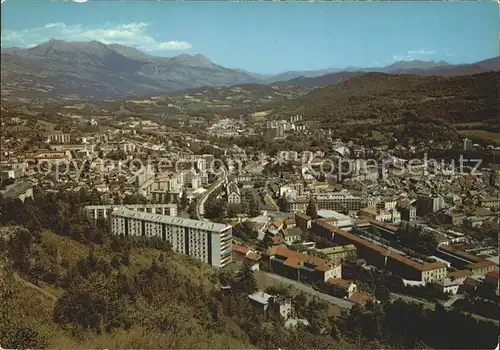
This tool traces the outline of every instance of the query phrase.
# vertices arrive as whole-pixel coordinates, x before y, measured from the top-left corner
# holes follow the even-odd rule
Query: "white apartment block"
[[[329,194],[323,194],[315,196],[318,210],[331,210],[340,212],[343,211],[356,211],[360,209],[363,198],[346,193],[331,193]],[[287,196],[285,202],[285,211],[290,212],[305,212],[309,203],[309,199],[305,196]]]
[[[94,220],[101,219],[106,219],[109,217],[109,213],[119,209],[124,208],[131,210],[135,210],[143,212],[172,216],[177,216],[177,204],[131,204],[129,205],[93,205],[85,206],[84,208],[89,218]]]
[[[350,195],[352,194],[340,193],[342,194],[335,193],[331,193],[333,194],[328,194],[316,196],[317,205],[318,209],[322,209],[338,211],[346,210],[349,211],[356,211],[360,209],[362,201],[363,201],[361,197]]]
[[[52,134],[48,136],[48,140],[49,142],[68,143],[70,142],[70,134],[66,133],[62,133],[60,134]]]
[[[232,227],[216,223],[142,212],[121,208],[111,213],[111,232],[118,235],[133,236],[159,237],[166,241],[170,242],[174,251],[192,256],[201,261],[216,267],[223,267],[229,264],[232,260]]]

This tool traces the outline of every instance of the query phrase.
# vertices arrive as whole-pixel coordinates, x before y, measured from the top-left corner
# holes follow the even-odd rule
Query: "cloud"
[[[61,22],[48,23],[43,26],[24,29],[22,30],[3,30],[1,34],[2,47],[30,47],[51,39],[52,38],[71,41],[99,41],[105,44],[110,44],[114,43],[134,47],[140,50],[148,52],[167,51],[177,51],[186,50],[192,48],[191,44],[186,42],[177,40],[163,41],[159,40],[150,33],[148,23],[138,22],[116,25],[93,26],[71,25],[67,25]]]
[[[422,50],[410,50],[406,53],[409,55],[433,55],[437,52],[432,50],[420,49]]]
[[[405,54],[401,54],[393,55],[392,57],[392,61],[409,61],[413,60],[428,59],[430,55],[431,56],[435,55],[437,52],[433,50],[427,49],[420,49],[416,50],[408,50]]]

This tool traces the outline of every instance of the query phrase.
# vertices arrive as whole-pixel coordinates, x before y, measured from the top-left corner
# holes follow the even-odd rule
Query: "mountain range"
[[[230,69],[216,64],[208,58],[201,55],[190,55],[184,54],[172,57],[151,56],[134,48],[116,44],[106,45],[96,41],[86,42],[70,42],[52,39],[34,47],[26,49],[16,48],[2,48],[1,57],[2,99],[7,100],[30,99],[34,98],[51,99],[113,99],[131,96],[156,94],[202,87],[229,86],[241,84],[259,84],[317,86],[337,84],[356,76],[371,72],[398,74],[437,75],[445,76],[466,75],[500,69],[500,61],[499,57],[473,64],[461,65],[451,65],[446,62],[420,61],[400,61],[385,67],[365,68],[350,67],[343,69],[335,68],[312,71],[293,71],[272,75],[267,75],[249,72],[242,69]]]

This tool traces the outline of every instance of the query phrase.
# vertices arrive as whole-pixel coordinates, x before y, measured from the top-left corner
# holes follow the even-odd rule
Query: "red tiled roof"
[[[374,297],[365,293],[359,292],[354,292],[349,299],[354,302],[361,305],[365,305],[370,301],[374,301],[375,299]]]
[[[284,223],[282,219],[280,218],[276,218],[272,223],[271,225],[277,227],[275,228],[280,228]]]
[[[329,278],[326,282],[333,285],[337,285],[345,289],[348,289],[352,282],[345,280],[341,278]]]
[[[278,255],[286,258],[285,264],[292,267],[296,268],[300,267],[301,263],[308,263],[312,264],[316,266],[316,270],[324,272],[332,269],[336,265],[335,262],[326,260],[324,259],[294,251],[281,246],[275,246],[268,249],[267,254],[268,256]]]
[[[284,242],[284,240],[279,236],[275,236],[271,238],[274,245],[275,244],[280,244]]]
[[[463,284],[468,286],[475,287],[473,288],[477,287],[478,283],[477,280],[473,279],[474,278],[467,277],[464,281],[464,283]]]
[[[473,273],[469,270],[456,270],[458,271],[454,271],[447,274],[447,277],[452,278],[463,278],[471,275]]]
[[[398,231],[398,227],[397,227],[393,225],[389,224],[377,220],[371,219],[366,220],[373,225],[385,228],[389,230],[394,232]]]
[[[494,280],[495,278],[498,281],[500,278],[500,270],[496,269],[496,270],[491,271],[486,274],[485,276],[486,278]]]
[[[485,261],[482,261],[470,264],[466,266],[467,268],[471,269],[488,267],[493,266],[497,266],[492,262],[487,260],[483,260]]]
[[[233,243],[232,246],[232,251],[238,253],[245,255],[248,253],[249,249],[248,247],[243,246],[236,244]]]
[[[246,255],[246,259],[253,261],[258,261],[262,258],[261,257],[260,253],[252,251],[249,251]]]
[[[468,260],[472,262],[479,262],[485,260],[472,254],[466,252],[456,247],[447,245],[443,245],[439,247],[439,250],[445,251],[445,252],[453,254],[466,260]]]

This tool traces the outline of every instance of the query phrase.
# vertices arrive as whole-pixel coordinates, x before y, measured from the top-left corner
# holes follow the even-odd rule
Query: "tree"
[[[375,290],[375,296],[377,300],[384,304],[390,301],[391,300],[391,296],[389,291],[387,287],[383,286],[378,286]]]
[[[262,240],[258,242],[257,247],[260,249],[258,250],[264,251],[266,250],[273,245],[273,243],[272,238],[268,235],[266,234]]]
[[[185,210],[188,206],[189,202],[188,198],[187,189],[185,188],[184,187],[181,194],[180,203],[180,208],[181,210]]]
[[[215,198],[210,196],[207,200],[204,206],[205,212],[205,217],[209,219],[217,222],[221,221],[227,217],[228,204],[225,200]]]
[[[260,215],[261,214],[260,209],[260,205],[254,197],[250,195],[247,195],[246,198],[248,205],[248,215],[251,217],[255,217]]]
[[[321,334],[328,325],[328,318],[327,314],[328,306],[325,302],[318,299],[314,299],[309,303],[308,310],[308,314],[311,326],[312,333],[317,335]]]
[[[248,294],[251,294],[257,291],[258,289],[257,283],[254,275],[254,271],[252,269],[252,264],[246,260],[245,262],[241,269],[240,269],[236,278],[237,284],[237,288],[243,291]]]
[[[306,210],[306,215],[310,217],[312,218],[310,219],[315,219],[318,217],[317,208],[316,204],[312,196],[311,196],[309,200],[309,202],[308,206]]]

